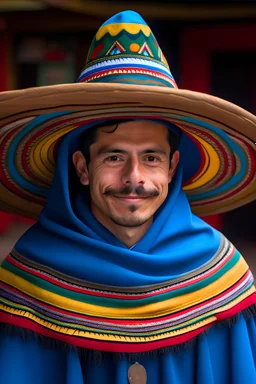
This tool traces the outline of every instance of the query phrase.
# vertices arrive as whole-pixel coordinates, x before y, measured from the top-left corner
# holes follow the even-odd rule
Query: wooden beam
[[[39,0],[0,0],[0,10],[1,12],[12,11],[17,11],[36,10],[41,10],[47,8],[48,6],[46,2]]]
[[[48,10],[25,12],[18,12],[2,13],[6,26],[6,28],[14,33],[23,32],[61,32],[66,32],[70,31],[74,32],[87,31],[96,31],[104,20],[97,17],[84,15],[85,14],[70,14],[70,11],[64,11],[60,9],[48,9]]]
[[[78,0],[43,0],[49,5],[75,12],[101,17],[105,19],[113,15],[126,9],[131,9],[139,13],[144,17],[148,19],[183,20],[217,20],[242,19],[251,19],[256,17],[256,5],[232,5],[203,5],[190,5],[186,4],[180,5],[178,3],[174,4],[165,4],[157,2],[153,3],[143,2],[138,1],[136,2],[121,1],[109,2],[101,0],[88,0],[84,1]]]

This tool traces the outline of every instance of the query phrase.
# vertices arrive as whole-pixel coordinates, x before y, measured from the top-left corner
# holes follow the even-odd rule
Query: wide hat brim
[[[255,161],[256,117],[238,106],[216,97],[192,91],[171,88],[110,83],[75,83],[4,92],[0,94],[0,141],[1,161],[0,209],[37,219],[44,205],[51,185],[55,167],[56,151],[60,138],[72,130],[89,123],[110,119],[133,118],[165,120],[176,124],[183,132],[180,148],[183,171],[183,187],[188,197],[193,212],[201,216],[224,212],[237,208],[255,199],[256,191],[255,178],[256,168]]]

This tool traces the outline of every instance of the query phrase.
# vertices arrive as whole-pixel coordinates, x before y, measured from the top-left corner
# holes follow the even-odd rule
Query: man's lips
[[[114,197],[119,199],[124,202],[134,203],[143,201],[151,196],[123,196],[113,195]]]

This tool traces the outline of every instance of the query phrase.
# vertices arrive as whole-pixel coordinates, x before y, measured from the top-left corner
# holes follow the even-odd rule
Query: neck
[[[152,220],[151,220],[138,227],[124,227],[119,225],[115,225],[115,228],[106,228],[115,235],[121,242],[129,248],[130,248],[134,245],[142,238],[149,228],[152,223]]]
[[[98,210],[94,205],[91,205],[91,210],[96,219],[107,229],[128,248],[130,248],[138,242],[142,238],[149,228],[153,221],[153,216],[146,222],[139,226],[135,227],[128,227],[116,224],[111,219],[107,218],[100,212]]]

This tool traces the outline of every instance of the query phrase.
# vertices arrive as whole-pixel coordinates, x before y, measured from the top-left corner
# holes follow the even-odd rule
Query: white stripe
[[[29,117],[18,120],[10,123],[6,125],[1,128],[1,132],[3,133],[12,129],[18,126],[22,126],[24,124],[29,122],[35,118],[35,116],[31,116],[33,117]]]
[[[195,317],[199,314],[203,314],[207,311],[202,311],[209,307],[216,306],[221,301],[221,306],[225,305],[225,302],[233,295],[242,288],[247,285],[248,281],[253,281],[253,277],[251,273],[249,273],[245,281],[241,283],[238,287],[229,293],[211,303],[205,305],[196,310],[193,309],[187,313],[179,316],[174,317],[173,319],[169,319],[158,322],[153,321],[149,323],[145,323],[141,322],[139,324],[127,325],[118,325],[111,323],[107,323],[103,321],[97,321],[97,324],[101,324],[105,329],[113,328],[124,329],[128,328],[129,329],[144,328],[144,332],[149,328],[156,325],[160,325],[169,324],[169,326],[173,326],[178,320],[182,320],[184,318],[188,318],[188,320]],[[91,324],[92,327],[95,322],[93,321],[88,320],[84,321],[88,324]],[[85,319],[78,317],[75,317],[79,320],[82,321]],[[212,311],[216,311],[216,308],[213,308]],[[140,319],[131,319],[138,321]],[[213,312],[214,315],[217,312]]]
[[[143,322],[137,325],[123,325],[120,327],[126,328],[130,328],[128,327],[134,328],[138,328],[142,327],[146,329],[146,328],[154,325],[157,324],[161,325],[171,323],[178,320],[182,320],[184,318],[188,317],[192,314],[194,315],[193,318],[196,316],[197,312],[201,312],[209,307],[210,307],[224,301],[224,304],[222,304],[222,307],[225,303],[225,301],[230,298],[230,296],[237,292],[238,291],[250,281],[253,281],[253,277],[251,273],[250,273],[246,279],[245,281],[244,281],[235,289],[227,294],[211,303],[209,303],[203,306],[196,310],[192,309],[191,311],[176,317],[172,319],[170,319],[155,323],[156,322],[148,323],[144,324]],[[99,323],[103,324],[107,324],[103,322],[99,322]],[[113,323],[106,323],[108,324],[109,325]],[[116,326],[116,324],[113,324],[113,326]],[[213,312],[215,308],[214,307]]]
[[[79,78],[89,72],[96,69],[102,69],[102,68],[114,65],[127,64],[131,65],[133,64],[137,64],[149,66],[159,69],[160,69],[166,73],[167,75],[172,77],[172,76],[169,70],[165,67],[159,63],[157,63],[152,61],[136,58],[121,58],[117,59],[114,59],[108,60],[98,63],[95,64],[87,68],[83,71],[79,77]]]

